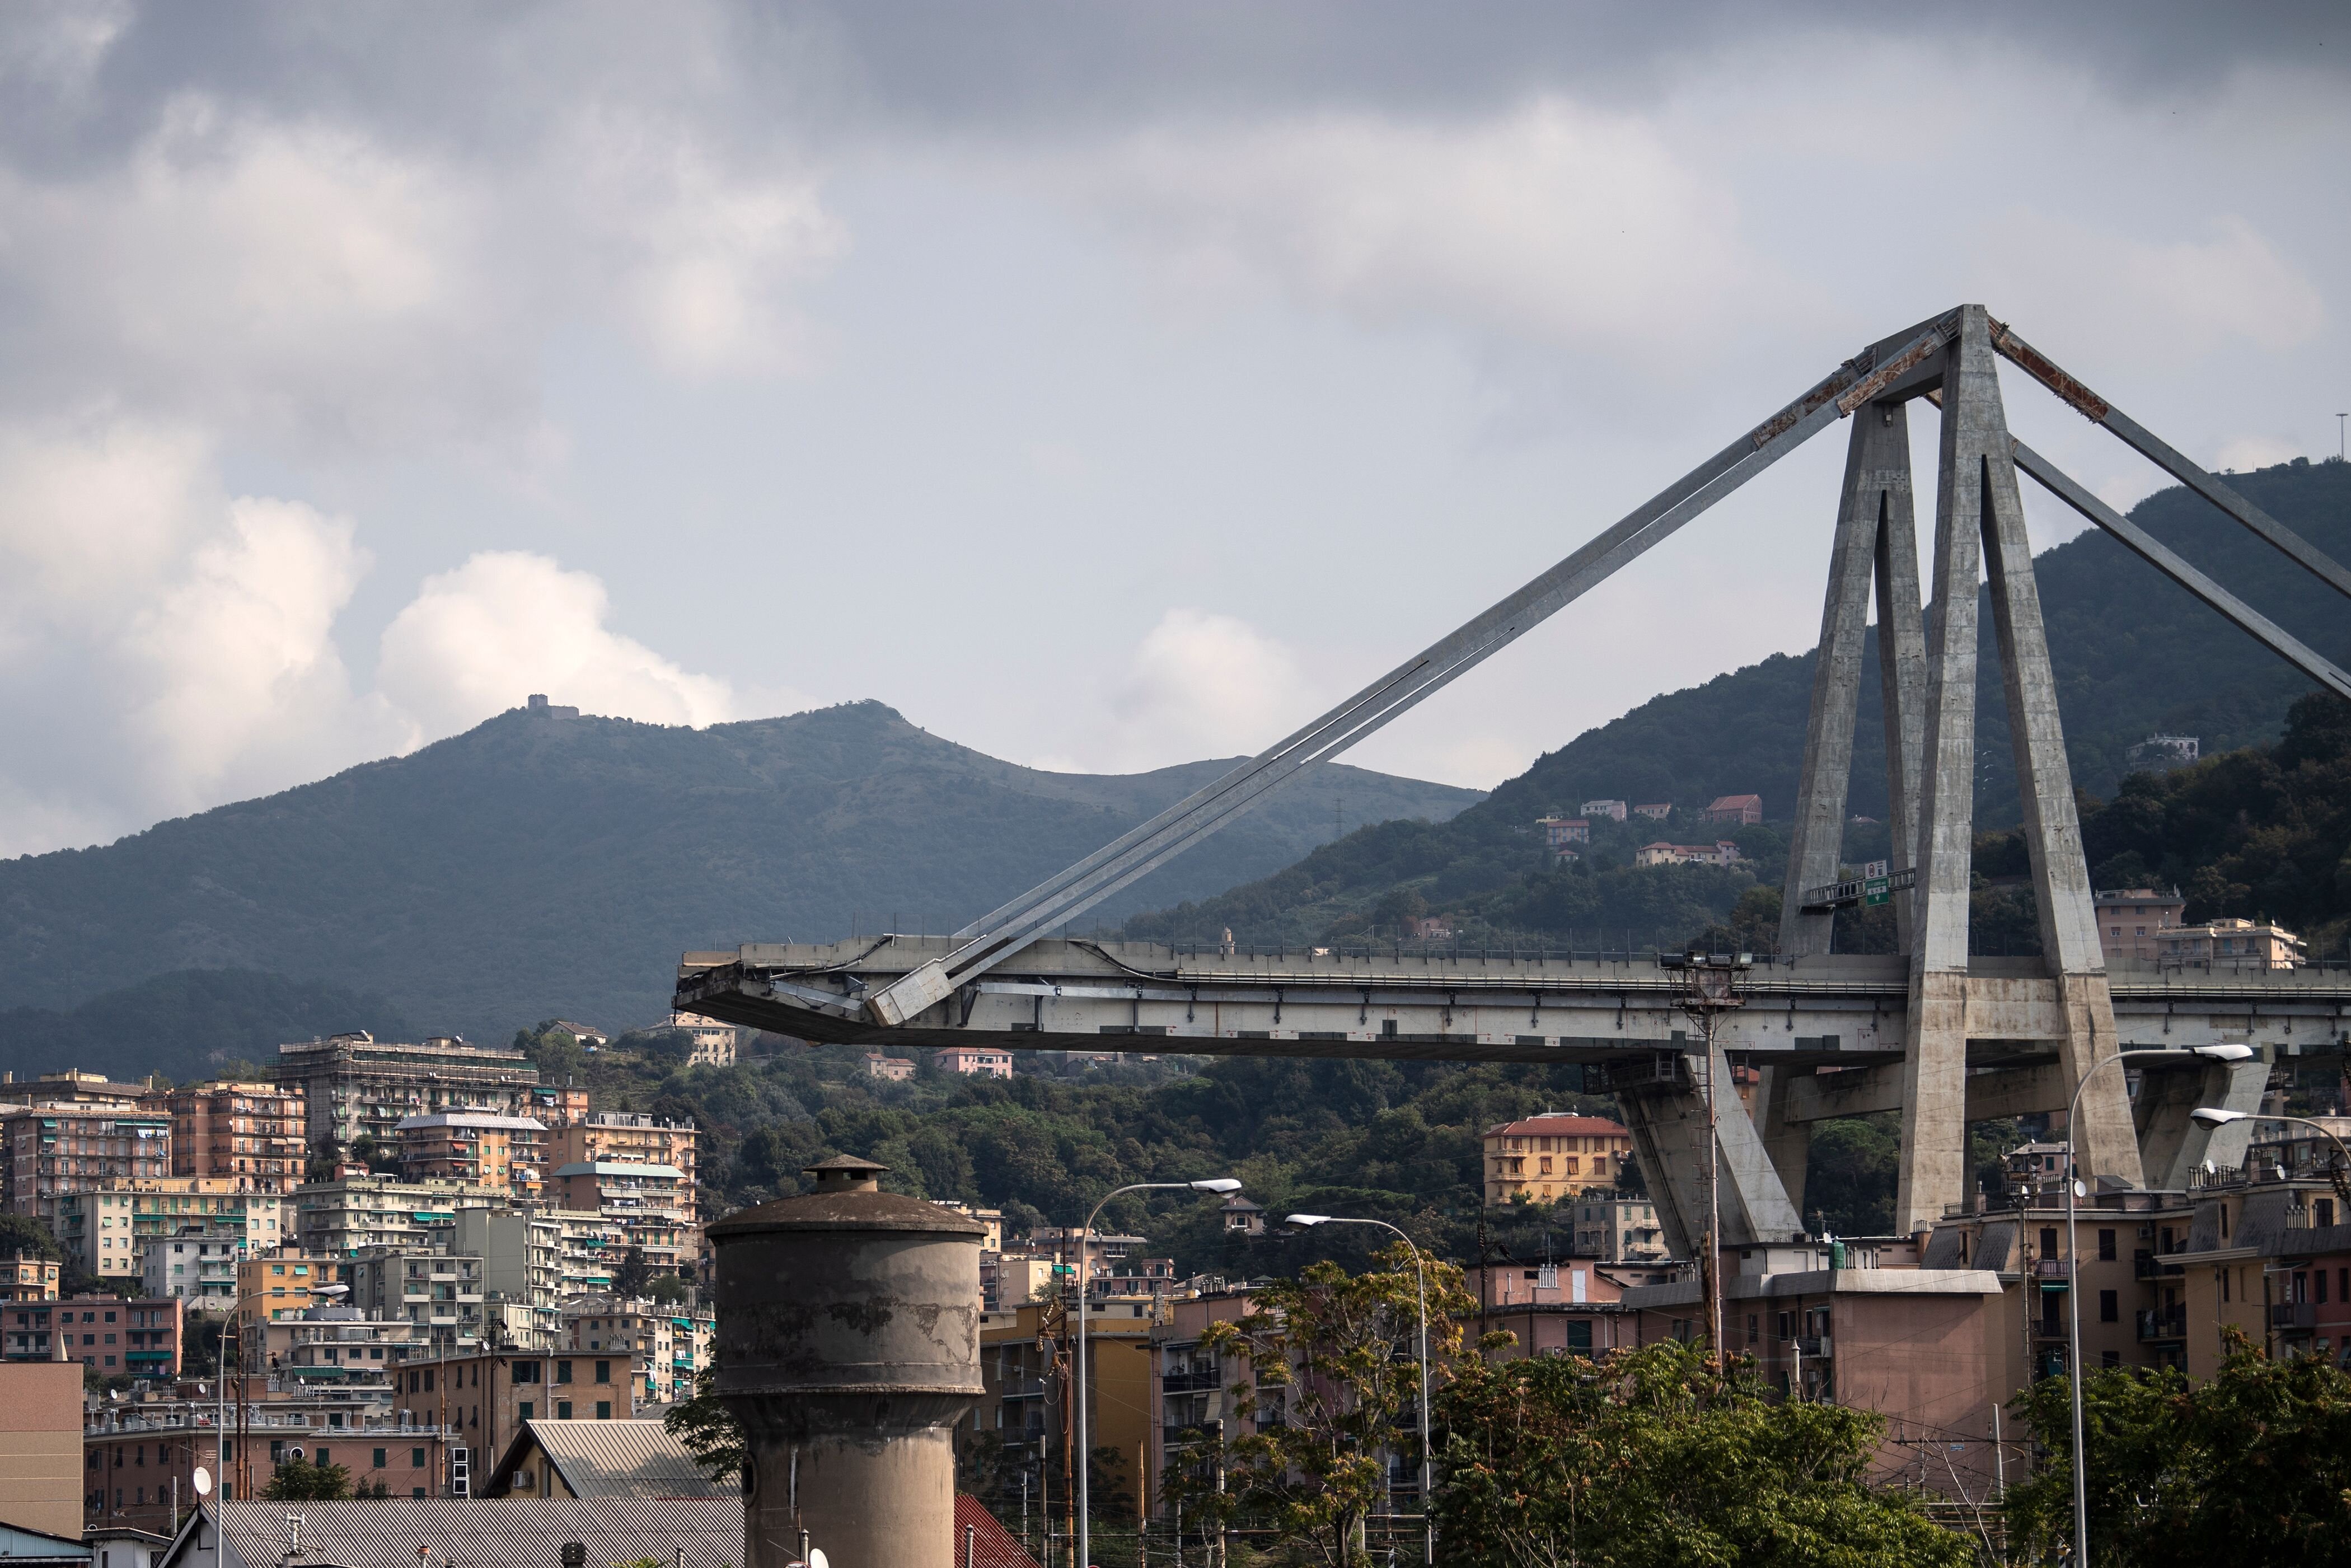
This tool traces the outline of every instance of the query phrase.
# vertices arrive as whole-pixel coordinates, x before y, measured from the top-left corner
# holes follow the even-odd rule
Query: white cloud
[[[2243,472],[2271,466],[2307,454],[2298,444],[2286,440],[2262,435],[2245,435],[2228,440],[2220,447],[2211,465],[2217,470]]]
[[[1110,695],[1105,757],[1093,759],[1094,767],[1154,768],[1206,757],[1253,754],[1270,745],[1313,714],[1315,698],[1291,650],[1233,617],[1190,608],[1168,610],[1138,644],[1125,675]]]
[[[377,683],[386,696],[430,735],[452,734],[514,706],[533,691],[590,713],[676,725],[707,725],[740,716],[735,695],[725,682],[689,673],[606,625],[610,600],[600,580],[535,554],[507,551],[477,553],[455,570],[432,577],[383,632]]]
[[[1628,358],[1708,332],[1773,277],[1741,241],[1739,206],[1729,189],[1677,156],[1646,122],[1548,96],[1499,116],[1454,123],[1339,112],[1224,128],[1163,129],[1117,143],[1084,168],[1078,185],[1086,196],[1134,225],[1185,277],[1207,284],[1261,277],[1312,302],[1378,322],[1436,320],[1506,342],[1529,341]]]
[[[2234,216],[2219,219],[2202,239],[2146,239],[2020,208],[1988,223],[1976,238],[1982,295],[2027,338],[2071,366],[2096,363],[2172,369],[2182,355],[2199,356],[2241,342],[2278,353],[2308,343],[2325,329],[2328,319],[2321,291],[2251,225]]]

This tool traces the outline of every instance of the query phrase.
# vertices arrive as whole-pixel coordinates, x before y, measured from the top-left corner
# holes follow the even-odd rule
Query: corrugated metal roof
[[[682,1550],[684,1568],[743,1568],[746,1513],[740,1499],[607,1498],[572,1499],[381,1499],[298,1502],[233,1501],[214,1505],[225,1542],[243,1568],[277,1568],[287,1556],[289,1515],[300,1518],[301,1563],[345,1568],[416,1568],[421,1562],[460,1568],[561,1568],[561,1547],[575,1540],[585,1547],[588,1568],[612,1568],[649,1558],[669,1564]],[[206,1561],[209,1552],[189,1547],[191,1533],[184,1531],[172,1558],[183,1568]]]
[[[735,1488],[713,1483],[679,1440],[667,1432],[661,1419],[566,1420],[535,1418],[528,1422],[507,1454],[502,1457],[486,1490],[507,1490],[507,1477],[533,1446],[553,1463],[572,1492],[580,1497],[684,1498],[739,1496]]]

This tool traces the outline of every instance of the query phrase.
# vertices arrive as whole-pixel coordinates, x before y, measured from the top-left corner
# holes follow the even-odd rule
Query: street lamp
[[[2343,1139],[2321,1123],[2306,1118],[2280,1114],[2245,1113],[2213,1107],[2199,1107],[2190,1112],[2191,1120],[2214,1129],[2241,1121],[2271,1122],[2303,1125],[2314,1129],[2332,1141],[2342,1155],[2346,1168],[2351,1170],[2351,1146],[2346,1146]]]
[[[1243,1184],[1236,1178],[1211,1178],[1195,1181],[1128,1184],[1113,1190],[1096,1205],[1081,1230],[1078,1245],[1077,1273],[1078,1318],[1073,1389],[1078,1444],[1076,1461],[1078,1501],[1078,1568],[1090,1568],[1090,1503],[1088,1428],[1085,1378],[1086,1345],[1087,1250],[1094,1220],[1110,1200],[1124,1194],[1143,1190],[1188,1190],[1224,1195],[1238,1191]]]
[[[2080,1299],[2075,1199],[2081,1186],[2075,1166],[2075,1113],[2081,1093],[2102,1066],[2133,1058],[2172,1057],[2179,1053],[2168,1050],[2125,1050],[2094,1063],[2082,1076],[2068,1103],[2065,1134],[2065,1192],[2067,1239],[2067,1284],[2069,1323],[2069,1375],[2073,1482],[2076,1563],[2090,1563],[2086,1518],[2086,1487],[2084,1438],[2083,1374],[2080,1338]],[[2245,1061],[2254,1054],[2251,1046],[2237,1041],[2191,1048],[2188,1054],[2216,1061]]]
[[[1419,1499],[1425,1521],[1425,1563],[1434,1564],[1434,1522],[1430,1448],[1426,1308],[1424,1270],[1418,1247],[1397,1226],[1376,1219],[1293,1213],[1286,1218],[1285,1225],[1303,1230],[1329,1223],[1352,1224],[1382,1228],[1398,1236],[1412,1249],[1416,1270],[1418,1312],[1418,1343],[1420,1453]]]

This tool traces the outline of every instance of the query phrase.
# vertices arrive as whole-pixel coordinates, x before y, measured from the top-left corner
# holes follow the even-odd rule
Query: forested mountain
[[[679,951],[763,938],[831,937],[862,927],[950,930],[1114,837],[1230,766],[1209,760],[1127,777],[1047,773],[1002,762],[921,730],[871,701],[780,718],[691,730],[610,719],[507,714],[410,756],[359,767],[318,783],[165,823],[108,846],[0,862],[0,1006],[65,1009],[173,971],[234,967],[366,989],[423,1030],[495,1036],[551,1014],[627,1029],[665,1011]],[[1133,889],[1106,918],[1263,875],[1332,836],[1334,803],[1349,821],[1447,816],[1479,798],[1476,792],[1332,766]],[[61,1066],[68,1034],[5,1064],[23,1071]]]
[[[1802,748],[1814,660],[1783,655],[1652,701],[1546,755],[1478,806],[1441,824],[1398,822],[1365,828],[1280,873],[1208,900],[1129,919],[1126,935],[1161,940],[1211,940],[1228,927],[1242,943],[1361,940],[1366,932],[1394,933],[1405,915],[1447,912],[1468,940],[1615,946],[1674,939],[1728,915],[1749,888],[1777,889]],[[2208,756],[2274,741],[2308,679],[2095,529],[2035,557],[2075,786],[2094,798],[2114,797],[2123,784],[2126,748],[2158,730],[2199,736]],[[2133,518],[2336,663],[2351,664],[2351,616],[2340,596],[2199,499],[2173,487],[2134,507]],[[2351,465],[2299,462],[2231,478],[2231,483],[2335,559],[2351,559]],[[2017,821],[2017,799],[1989,603],[1980,620],[1978,826],[1996,831]],[[1750,858],[1746,867],[1634,870],[1632,851],[1647,839],[1710,841],[1719,833],[1693,821],[1693,808],[1734,792],[1761,795],[1768,824],[1731,834]],[[1596,830],[1592,852],[1573,869],[1552,870],[1533,821],[1600,798],[1673,803],[1674,821]],[[1866,657],[1849,811],[1882,820],[1886,793],[1874,638]],[[1848,832],[1846,854],[1856,861],[1885,853],[1885,829],[1863,823]],[[2210,912],[2236,914],[2247,901],[2284,908],[2243,876],[2243,898],[2208,897]],[[2322,925],[2346,906],[2304,900],[2295,917]],[[2192,877],[2202,850],[2183,850],[2166,874]]]

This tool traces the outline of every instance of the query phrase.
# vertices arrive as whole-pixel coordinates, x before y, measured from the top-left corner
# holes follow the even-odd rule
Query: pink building
[[[1763,819],[1763,809],[1761,797],[1753,794],[1740,794],[1716,798],[1705,810],[1704,819],[1710,823],[1760,824]]]
[[[2103,957],[2109,962],[2121,958],[2156,960],[2161,956],[2160,942],[2165,933],[2176,933],[2182,925],[2185,900],[2176,888],[2166,894],[2147,886],[2095,892],[2094,896]]]
[[[1001,1050],[957,1047],[942,1051],[936,1060],[942,1071],[967,1075],[977,1075],[1006,1079],[1014,1076],[1011,1053]]]

